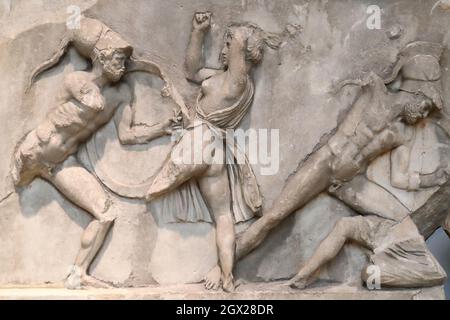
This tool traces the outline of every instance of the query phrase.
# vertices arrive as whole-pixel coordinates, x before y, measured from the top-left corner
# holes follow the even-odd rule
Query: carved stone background
[[[207,65],[217,66],[224,28],[232,21],[246,20],[254,22],[268,31],[282,32],[288,24],[302,25],[302,32],[294,31],[279,52],[268,50],[264,61],[255,73],[256,95],[250,114],[243,120],[242,128],[280,128],[280,172],[274,176],[260,176],[258,166],[254,168],[264,199],[264,207],[268,208],[301,160],[315,149],[316,144],[336,127],[339,116],[349,105],[352,96],[337,98],[329,93],[330,85],[335,81],[346,78],[356,78],[371,70],[383,75],[395,61],[398,51],[411,41],[424,40],[450,44],[450,11],[435,10],[431,19],[430,12],[436,1],[367,1],[235,0],[231,1],[119,0],[13,1],[9,11],[0,11],[0,91],[0,117],[2,125],[0,139],[0,284],[37,284],[62,281],[77,252],[82,231],[90,220],[89,216],[68,202],[51,186],[39,179],[19,194],[15,193],[9,174],[10,158],[18,141],[42,120],[52,104],[58,85],[67,73],[85,68],[86,63],[73,49],[58,66],[43,75],[26,100],[23,94],[27,77],[35,66],[49,56],[57,46],[65,30],[66,9],[69,4],[80,5],[85,16],[98,19],[118,32],[134,46],[138,55],[161,63],[188,102],[195,98],[196,88],[187,83],[181,73],[193,12],[206,9],[214,13],[212,30],[207,42]],[[119,216],[92,270],[94,276],[125,286],[139,286],[157,283],[187,283],[199,281],[217,260],[213,226],[208,224],[164,224],[143,201],[129,199],[115,195]],[[340,217],[354,214],[347,207],[324,194],[279,226],[262,246],[237,265],[236,277],[251,280],[276,280],[290,278]],[[154,163],[161,163],[167,154],[163,150],[153,151],[151,147],[170,143],[168,138],[159,139],[148,146],[118,147],[114,127],[111,123],[94,138],[102,148],[104,165],[118,181],[132,181],[142,171],[144,181],[155,170]],[[322,273],[322,280],[358,283],[365,257],[359,249],[350,245]],[[154,93],[161,85],[157,79],[147,75],[129,75],[127,80],[134,85],[140,119],[151,124],[155,108],[161,108]],[[370,30],[366,27],[367,7],[376,2],[382,9],[382,30]],[[445,101],[450,98],[448,50],[442,59]],[[387,32],[401,26],[400,38],[390,39]],[[449,256],[444,254],[440,262],[449,270]],[[87,166],[91,163],[83,150],[78,154]],[[126,148],[126,152],[118,153],[117,148]],[[448,238],[441,244],[448,247]]]

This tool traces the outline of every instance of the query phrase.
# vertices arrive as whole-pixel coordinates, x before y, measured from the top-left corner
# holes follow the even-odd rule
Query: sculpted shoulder
[[[69,74],[65,76],[64,80],[64,84],[65,88],[70,89],[76,87],[82,87],[84,84],[92,82],[91,75],[90,73],[82,71],[77,71]]]
[[[83,94],[84,96],[90,87],[91,90],[95,90],[94,85],[92,81],[92,77],[90,73],[82,71],[77,71],[66,75],[64,79],[63,86],[64,91],[67,98],[74,98],[81,102]]]
[[[70,74],[65,77],[64,84],[65,92],[66,96],[66,100],[74,99],[86,107],[96,112],[104,110],[105,106],[105,102],[102,93],[99,88],[93,81],[91,73],[80,71],[82,72],[75,72]]]

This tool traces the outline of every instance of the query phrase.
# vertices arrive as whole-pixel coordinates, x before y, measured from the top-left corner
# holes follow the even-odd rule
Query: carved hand
[[[429,187],[440,186],[444,184],[448,181],[448,175],[447,171],[448,169],[443,167],[439,167],[434,173],[423,175],[420,176],[421,183],[421,187],[425,188]]]
[[[181,130],[183,128],[182,126],[182,122],[183,118],[182,115],[181,110],[177,110],[175,109],[173,110],[174,114],[173,118],[169,119],[165,124],[165,129],[166,133],[170,135],[177,131]]]
[[[205,32],[206,31],[210,28],[211,24],[211,19],[212,13],[210,12],[198,12],[194,14],[193,22],[193,26],[194,30]]]
[[[449,177],[447,172],[447,168],[440,167],[436,172],[435,175],[436,180],[436,184],[440,186],[446,183]]]

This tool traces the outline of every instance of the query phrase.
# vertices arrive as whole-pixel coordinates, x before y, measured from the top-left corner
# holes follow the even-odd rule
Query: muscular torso
[[[98,91],[95,98],[102,100],[104,103],[102,108],[93,108],[85,105],[79,101],[79,97],[75,98],[70,89],[71,82],[69,80],[66,85],[56,106],[48,114],[45,121],[36,128],[36,134],[40,141],[43,149],[42,153],[48,163],[61,163],[69,156],[77,151],[79,145],[89,139],[94,132],[111,120],[116,110],[128,97],[128,88],[124,85],[119,85],[114,87],[108,86],[101,90],[97,87]],[[77,81],[84,81],[95,86],[95,84],[89,82],[89,73],[77,73]]]
[[[361,173],[370,161],[380,155],[397,147],[409,139],[412,133],[411,128],[403,123],[400,118],[402,110],[402,106],[394,103],[393,94],[386,91],[384,83],[380,80],[365,88],[347,116],[344,121],[339,127],[335,135],[329,140],[328,145],[336,158],[332,164],[334,173],[339,180],[346,180],[351,179],[356,173]]]

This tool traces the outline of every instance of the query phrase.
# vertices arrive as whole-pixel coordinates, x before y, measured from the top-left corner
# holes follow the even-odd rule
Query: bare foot
[[[87,275],[83,275],[81,280],[81,284],[83,288],[90,288],[109,289],[114,287],[108,283],[97,279],[91,276]]]
[[[309,277],[298,275],[293,278],[293,279],[289,281],[289,285],[291,288],[300,290],[304,289],[314,282],[315,278],[313,277]]]
[[[108,289],[114,287],[107,283],[97,279],[93,277],[83,273],[80,268],[76,266],[72,266],[69,272],[69,274],[65,282],[65,287],[70,290],[80,290],[84,288],[97,288]]]
[[[75,266],[71,266],[69,270],[69,274],[66,279],[65,283],[65,287],[70,290],[80,290],[82,286],[81,285],[81,275],[82,273],[80,268]]]
[[[208,290],[213,290],[217,291],[220,288],[221,284],[221,269],[217,264],[206,276],[204,280],[205,282],[204,287]]]
[[[235,291],[235,287],[234,280],[233,276],[231,274],[228,276],[223,276],[222,283],[223,281],[223,285],[222,286],[224,291],[228,293],[231,293]]]

